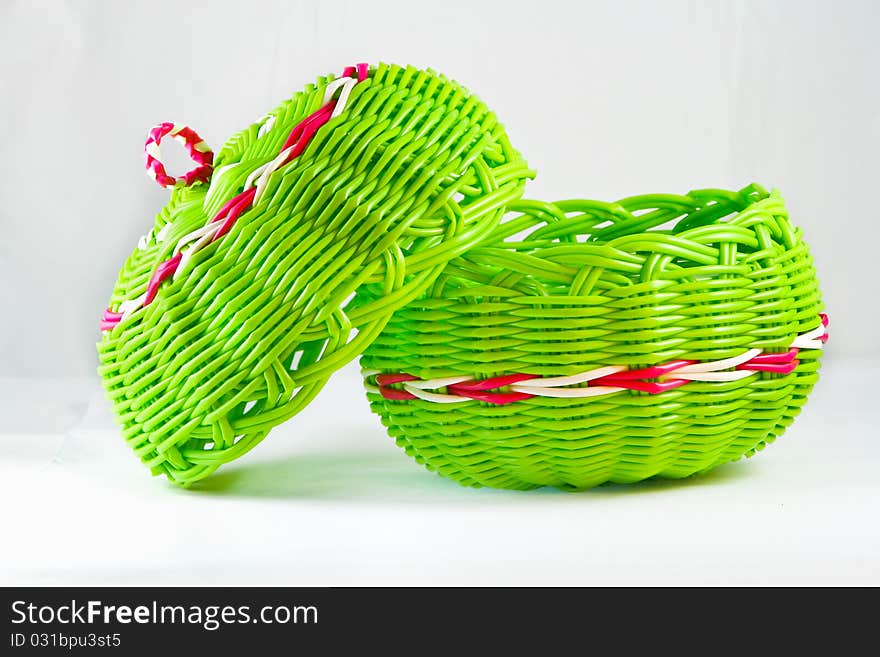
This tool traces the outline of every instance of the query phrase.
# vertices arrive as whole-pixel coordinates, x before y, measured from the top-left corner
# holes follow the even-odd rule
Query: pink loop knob
[[[193,130],[187,126],[164,122],[153,127],[150,131],[144,147],[146,169],[148,174],[162,187],[171,187],[180,181],[185,186],[189,186],[197,182],[206,182],[210,179],[213,169],[213,153],[204,140]],[[170,135],[174,139],[182,143],[190,156],[197,166],[184,174],[176,178],[168,175],[161,159],[160,145],[163,138]]]

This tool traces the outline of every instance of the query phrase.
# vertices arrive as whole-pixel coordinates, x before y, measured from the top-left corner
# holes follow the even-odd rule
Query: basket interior
[[[456,288],[467,288],[470,294],[480,294],[474,286],[486,286],[485,295],[493,296],[491,288],[501,285],[540,296],[559,294],[580,295],[617,286],[628,286],[657,279],[710,280],[761,267],[768,257],[794,245],[799,235],[789,224],[780,198],[754,183],[739,191],[712,189],[693,191],[685,196],[658,194],[633,196],[613,203],[590,200],[570,200],[548,203],[525,200],[511,204],[509,216],[483,245],[470,251],[450,265],[433,296],[456,294]],[[579,274],[586,267],[594,268],[594,280]]]

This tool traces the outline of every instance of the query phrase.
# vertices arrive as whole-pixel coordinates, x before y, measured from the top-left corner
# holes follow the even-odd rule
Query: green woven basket
[[[121,270],[102,327],[99,370],[128,444],[151,470],[186,486],[254,447],[274,426],[294,416],[316,395],[334,371],[357,356],[382,329],[393,311],[424,292],[451,259],[484,239],[500,222],[507,204],[519,198],[531,173],[490,110],[464,88],[434,72],[388,65],[373,67],[349,67],[341,78],[325,77],[280,105],[264,119],[232,137],[217,155],[212,176],[210,150],[191,129],[166,123],[155,127],[147,144],[147,165],[158,182],[175,186],[170,201]],[[201,168],[177,180],[166,175],[157,155],[160,138],[169,136],[183,140]]]
[[[816,276],[807,246],[789,220],[780,195],[752,185],[740,191],[702,190],[683,195],[645,195],[610,203],[580,200],[549,203],[522,201],[512,204],[510,217],[484,243],[451,262],[425,294],[398,310],[361,359],[370,404],[401,447],[423,465],[465,485],[525,489],[546,486],[581,490],[607,482],[628,483],[653,477],[682,478],[755,453],[782,433],[799,411],[816,381],[825,323]]]

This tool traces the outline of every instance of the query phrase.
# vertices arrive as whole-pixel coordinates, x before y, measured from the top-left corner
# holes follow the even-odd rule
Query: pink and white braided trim
[[[210,179],[213,169],[213,153],[207,144],[196,132],[186,125],[164,122],[153,127],[150,131],[144,146],[145,163],[148,175],[156,181],[160,186],[171,187],[180,182],[187,186]],[[177,178],[168,175],[161,159],[160,145],[164,136],[169,136],[183,144],[191,159],[196,163],[196,167]]]
[[[106,308],[99,325],[102,332],[110,331],[135,312],[153,301],[162,282],[184,271],[193,255],[228,232],[242,214],[258,202],[264,193],[271,174],[297,157],[305,150],[317,130],[343,111],[354,86],[368,79],[369,68],[366,62],[344,68],[343,75],[325,86],[321,108],[305,118],[295,126],[276,157],[253,171],[245,181],[242,191],[227,201],[215,216],[207,221],[205,225],[179,239],[170,258],[157,266],[148,282],[145,292],[136,298],[123,301],[115,308]],[[150,132],[145,145],[145,159],[148,174],[164,187],[172,186],[180,182],[185,186],[208,181],[213,173],[213,154],[204,141],[189,127],[166,122],[155,126]],[[197,167],[178,178],[168,176],[162,163],[159,145],[166,134],[182,142]],[[271,127],[273,119],[268,118],[259,132],[262,137],[266,126]],[[145,249],[148,240],[145,236],[139,243],[139,248]],[[162,233],[156,239],[162,241]]]
[[[797,355],[801,349],[821,349],[828,338],[827,330],[828,316],[821,313],[819,325],[814,329],[795,338],[785,353],[765,353],[758,349],[752,349],[730,358],[708,362],[679,360],[643,369],[629,370],[624,366],[606,366],[570,376],[544,377],[525,374],[512,374],[478,380],[466,375],[426,380],[404,373],[385,374],[371,370],[362,371],[366,381],[375,376],[376,386],[367,384],[366,389],[389,400],[398,401],[418,399],[438,403],[458,403],[475,400],[501,405],[540,396],[547,397],[585,398],[632,390],[655,394],[676,388],[694,381],[723,382],[740,380],[762,371],[783,374],[790,374],[798,365]],[[391,388],[395,384],[402,384],[402,388]]]

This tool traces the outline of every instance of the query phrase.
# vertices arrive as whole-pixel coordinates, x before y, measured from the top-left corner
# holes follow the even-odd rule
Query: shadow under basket
[[[426,294],[398,310],[361,359],[370,404],[401,447],[421,464],[465,485],[520,489],[548,486],[581,490],[608,482],[629,483],[653,477],[682,478],[755,453],[782,433],[798,413],[818,377],[820,352],[827,336],[815,270],[800,231],[790,224],[781,196],[753,184],[740,191],[700,190],[684,195],[644,195],[610,203],[584,200],[516,202],[492,238],[452,261]]]

